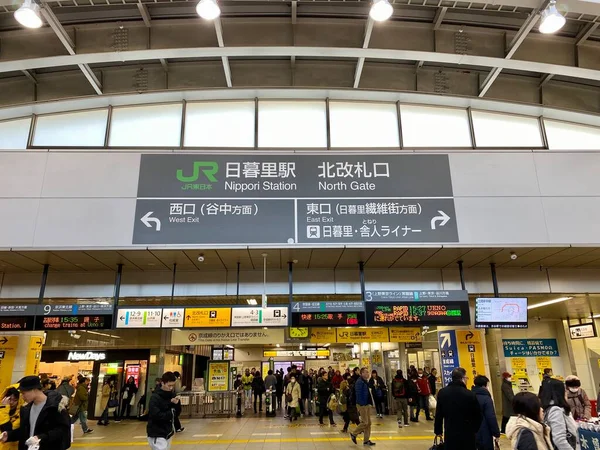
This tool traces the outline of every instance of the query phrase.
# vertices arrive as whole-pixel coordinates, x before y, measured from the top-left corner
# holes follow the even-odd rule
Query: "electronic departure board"
[[[365,323],[365,313],[362,311],[356,311],[352,312],[312,312],[292,313],[292,327],[318,326],[363,326]]]
[[[36,330],[84,330],[107,329],[112,328],[112,315],[65,315],[61,316],[36,316],[35,326]]]
[[[367,325],[373,326],[392,325],[470,325],[470,320],[469,303],[461,301],[456,302],[436,301],[419,302],[409,301],[407,302],[367,302],[366,306],[367,316]]]
[[[30,331],[34,329],[34,317],[32,316],[10,317],[0,317],[0,330],[13,331],[23,331],[28,330]]]

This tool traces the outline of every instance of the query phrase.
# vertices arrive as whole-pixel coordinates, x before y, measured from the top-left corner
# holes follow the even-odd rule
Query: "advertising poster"
[[[389,327],[389,342],[406,343],[411,343],[422,342],[423,338],[420,327]]]
[[[229,391],[229,361],[208,361],[208,392],[225,392]]]
[[[11,384],[19,338],[16,336],[0,336],[0,390],[3,390]]]

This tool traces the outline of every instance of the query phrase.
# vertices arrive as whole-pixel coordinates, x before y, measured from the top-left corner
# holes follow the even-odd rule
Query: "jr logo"
[[[197,181],[200,175],[200,170],[204,175],[208,181],[212,182],[216,182],[218,181],[215,176],[218,171],[218,164],[213,161],[195,161],[193,164],[193,174],[190,176],[185,176],[182,169],[177,169],[177,179],[182,182],[188,183],[192,182]]]

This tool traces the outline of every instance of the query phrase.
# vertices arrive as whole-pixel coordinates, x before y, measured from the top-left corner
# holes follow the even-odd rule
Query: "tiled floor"
[[[197,450],[201,445],[202,450],[280,450],[363,449],[361,437],[358,446],[354,446],[347,435],[340,432],[343,425],[342,418],[336,415],[337,427],[319,426],[317,418],[307,417],[291,424],[281,417],[269,418],[260,415],[248,414],[242,418],[216,418],[183,420],[184,432],[176,435],[173,442],[173,450]],[[99,450],[109,448],[119,450],[125,450],[132,447],[149,447],[146,440],[146,423],[134,421],[125,421],[121,423],[112,423],[107,427],[98,427],[94,425],[94,434],[82,436],[80,426],[76,425],[74,447],[89,450]],[[430,448],[433,437],[433,423],[422,421],[407,428],[399,429],[393,416],[382,419],[374,418],[372,440],[377,443],[377,449],[423,450]],[[502,450],[510,448],[507,439],[502,439]]]

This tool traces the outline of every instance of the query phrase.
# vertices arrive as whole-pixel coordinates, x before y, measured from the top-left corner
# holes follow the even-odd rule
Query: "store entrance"
[[[122,396],[122,389],[127,382],[132,376],[138,389],[138,393],[128,399],[131,406],[132,415],[136,411],[137,403],[145,391],[146,387],[147,373],[147,360],[126,360],[117,362],[99,363],[98,382],[94,406],[94,417],[101,417],[105,400],[102,393],[105,382],[109,383],[114,380],[114,385],[117,390],[116,395],[121,405],[123,403]]]
[[[407,356],[407,367],[413,366],[418,369],[420,368],[422,369],[426,367],[430,369],[435,368],[439,368],[439,351],[432,349],[415,349],[409,348],[406,350]]]

